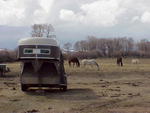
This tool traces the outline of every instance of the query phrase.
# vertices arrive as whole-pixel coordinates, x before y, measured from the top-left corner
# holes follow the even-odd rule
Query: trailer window
[[[41,49],[40,52],[42,54],[50,54],[50,50],[48,49]]]
[[[50,49],[37,49],[29,48],[25,48],[24,50],[24,54],[50,54]]]
[[[33,49],[24,49],[24,54],[32,54],[33,53]]]

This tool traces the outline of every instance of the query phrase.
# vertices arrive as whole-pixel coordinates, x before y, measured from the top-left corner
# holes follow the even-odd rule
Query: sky
[[[131,37],[137,41],[141,39],[149,39],[150,35],[150,0],[0,0],[0,48],[8,48],[12,49],[17,47],[17,43],[20,38],[30,37],[31,33],[31,26],[34,24],[41,24],[45,23],[52,24],[55,29],[55,31],[57,38],[61,44],[68,42],[72,43],[79,40],[84,40],[88,36],[95,36],[101,38],[125,37]]]

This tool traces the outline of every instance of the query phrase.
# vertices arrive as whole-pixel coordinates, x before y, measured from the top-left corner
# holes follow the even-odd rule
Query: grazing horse
[[[119,66],[123,66],[123,58],[122,57],[118,57],[117,60],[117,65]]]
[[[82,63],[84,66],[89,65],[92,67],[93,65],[97,66],[97,67],[99,71],[99,66],[97,62],[95,61],[97,60],[91,59],[84,59],[83,58]]]
[[[139,64],[140,63],[139,59],[132,59],[131,63],[134,64]]]
[[[78,58],[76,57],[70,57],[68,61],[70,67],[72,62],[74,68],[74,65],[78,66],[76,67],[80,67],[80,63]]]

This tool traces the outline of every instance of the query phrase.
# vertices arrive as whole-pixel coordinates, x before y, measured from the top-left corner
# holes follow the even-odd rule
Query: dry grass
[[[124,59],[124,67],[117,67],[115,59],[97,59],[97,61],[100,65],[100,71],[97,71],[97,68],[85,67],[81,66],[80,68],[73,67],[69,67],[67,62],[65,62],[65,68],[68,75],[68,84],[69,90],[66,92],[61,92],[57,90],[51,90],[48,92],[36,92],[24,93],[20,90],[19,77],[18,77],[20,69],[19,63],[13,63],[7,65],[11,68],[12,72],[7,74],[5,78],[0,78],[0,110],[4,113],[22,113],[26,112],[30,110],[37,110],[41,113],[64,113],[62,112],[69,113],[149,113],[150,109],[150,87],[149,89],[150,83],[150,59],[140,59],[140,64],[131,64],[131,59]],[[15,90],[12,89],[15,88]]]
[[[128,59],[124,59],[124,66],[119,68],[116,64],[116,59],[97,59],[97,61],[101,67],[99,72],[98,70],[97,72],[97,68],[85,67],[81,66],[81,68],[69,68],[66,62],[66,71],[70,74],[70,78],[75,79],[76,86],[79,86],[89,88],[93,90],[95,95],[99,96],[100,100],[104,100],[101,102],[97,102],[95,106],[102,105],[102,107],[101,106],[97,107],[95,107],[95,110],[91,112],[99,112],[100,108],[105,108],[104,109],[104,110],[100,111],[105,113],[108,109],[107,110],[107,106],[111,107],[115,106],[120,107],[128,107],[126,108],[125,108],[124,112],[118,112],[121,113],[128,112],[130,113],[130,110],[126,112],[126,109],[130,108],[131,110],[132,111],[138,112],[138,110],[136,111],[136,107],[134,110],[134,106],[137,107],[141,107],[141,106],[145,107],[149,106],[150,98],[149,100],[150,94],[147,92],[150,92],[149,88],[148,87],[150,84],[149,79],[150,81],[150,59],[140,59],[140,64],[133,64],[131,63],[131,59],[127,58]],[[89,106],[83,110],[82,112],[88,112],[90,113],[90,111],[86,110],[85,109],[92,109]],[[143,110],[146,108],[138,108]],[[104,106],[102,103],[105,103]],[[115,104],[113,106],[112,102],[113,103]],[[115,113],[118,111],[114,112]]]
[[[118,67],[116,64],[116,59],[97,59],[97,61],[100,66],[100,72],[99,70],[98,72],[96,67],[93,67],[93,68],[89,66],[85,67],[81,65],[81,67],[79,68],[75,68],[71,67],[71,69],[66,61],[65,64],[65,66],[67,73],[78,74],[94,74],[92,73],[96,74],[105,75],[107,74],[111,76],[111,74],[114,78],[116,76],[113,74],[120,74],[121,77],[122,75],[126,74],[143,73],[150,72],[150,59],[140,59],[140,64],[133,64],[131,63],[131,59],[124,59],[124,66],[122,67]]]

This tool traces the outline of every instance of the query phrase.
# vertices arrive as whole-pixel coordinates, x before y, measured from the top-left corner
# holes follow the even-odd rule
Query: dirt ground
[[[65,64],[66,71],[68,75],[68,92],[62,92],[59,90],[41,90],[32,91],[25,93],[20,90],[20,84],[19,77],[20,67],[19,63],[12,63],[7,65],[11,68],[11,72],[5,75],[5,77],[0,77],[0,113],[150,113],[150,59],[140,59],[140,64],[131,64],[131,59],[124,59],[124,67],[118,67],[115,63],[115,59],[99,59],[97,60],[100,65],[100,69],[98,72],[96,67],[85,67],[81,66],[80,68],[73,67],[69,68],[67,62]]]

